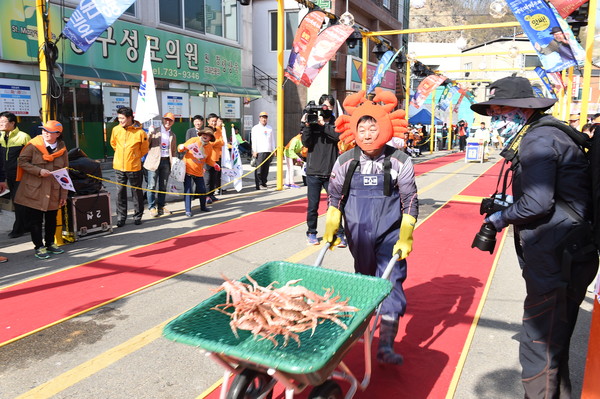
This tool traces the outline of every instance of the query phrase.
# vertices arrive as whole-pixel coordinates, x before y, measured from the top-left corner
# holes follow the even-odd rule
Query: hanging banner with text
[[[296,84],[299,84],[302,76],[307,65],[307,59],[316,41],[326,15],[321,11],[312,11],[305,15],[298,27],[293,43],[287,67],[284,75]]]
[[[507,0],[508,5],[537,52],[544,69],[548,72],[562,71],[572,66],[583,65],[585,52],[574,36],[566,21],[557,13],[554,7],[541,0]]]
[[[307,66],[302,76],[300,83],[309,88],[318,74],[322,69],[333,57],[341,46],[355,29],[346,25],[337,24],[329,27],[319,34],[313,48],[311,50],[307,62]]]
[[[562,18],[566,18],[568,16],[572,13],[582,5],[586,3],[589,0],[549,0],[551,4],[555,7],[557,11]]]
[[[109,27],[136,1],[134,0],[121,0],[118,2],[107,0],[83,0],[72,14],[63,30],[62,34],[69,39],[83,52],[87,51],[88,49],[103,32]]]
[[[430,94],[430,93],[447,80],[446,76],[433,74],[428,76],[421,81],[410,102],[410,104],[417,108],[419,108]]]

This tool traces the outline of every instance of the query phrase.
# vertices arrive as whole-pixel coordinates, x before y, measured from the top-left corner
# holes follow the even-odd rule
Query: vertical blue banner
[[[62,33],[66,37],[70,39],[79,49],[85,52],[103,32],[117,20],[136,0],[82,0],[71,16]]]
[[[542,0],[507,0],[507,3],[537,52],[541,62],[547,72],[557,72],[572,66],[584,65],[585,52],[574,36],[566,21],[557,13],[554,7]]]
[[[538,75],[546,87],[552,98],[557,98],[556,94],[553,88],[548,76],[543,68],[539,67],[535,67],[535,71]]]

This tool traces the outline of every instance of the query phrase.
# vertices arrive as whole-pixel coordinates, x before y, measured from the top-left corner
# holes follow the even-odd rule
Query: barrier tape
[[[164,194],[176,195],[189,196],[208,196],[228,185],[232,184],[236,181],[241,179],[249,175],[261,166],[268,160],[272,157],[276,150],[275,150],[268,155],[262,163],[258,165],[253,169],[240,177],[230,181],[224,184],[223,185],[203,194],[201,193],[190,193],[168,192],[133,186],[113,181],[95,176],[88,174],[85,175],[87,176],[100,181],[117,185],[125,187],[144,191],[157,193]],[[82,173],[80,171],[69,167],[68,167],[66,169]]]

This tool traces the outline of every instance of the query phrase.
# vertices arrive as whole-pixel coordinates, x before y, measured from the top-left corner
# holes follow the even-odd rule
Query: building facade
[[[111,128],[115,125],[116,110],[123,106],[135,107],[145,49],[150,46],[153,71],[157,87],[160,114],[171,112],[178,118],[173,128],[181,142],[194,114],[206,115],[211,112],[219,114],[228,123],[243,124],[245,104],[262,95],[252,85],[250,70],[252,66],[251,8],[240,6],[236,0],[150,0],[133,4],[84,54],[66,38],[59,38],[60,33],[79,2],[66,0],[59,2],[51,2],[49,6],[49,18],[52,40],[57,44],[58,56],[54,73],[53,96],[58,103],[58,118],[65,126],[65,139],[69,148],[79,146],[92,158],[99,159],[111,157],[112,151],[109,144]],[[18,115],[20,129],[34,131],[39,122],[40,97],[37,32],[35,0],[4,0],[0,6],[4,20],[0,27],[0,109],[11,111]]]

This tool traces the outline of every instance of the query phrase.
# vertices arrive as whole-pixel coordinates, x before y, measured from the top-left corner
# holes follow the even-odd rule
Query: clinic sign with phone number
[[[87,52],[83,53],[68,40],[63,38],[69,45],[63,46],[59,45],[59,63],[119,71],[137,75],[141,73],[143,57],[146,43],[145,37],[149,37],[153,69],[156,78],[162,78],[203,83],[207,82],[237,86],[241,86],[241,49],[118,20],[92,44]],[[0,14],[10,16],[10,23],[0,26],[1,50],[2,58],[6,60],[19,61],[37,61],[38,50],[35,0],[5,0],[0,3]],[[64,8],[64,21],[60,24],[61,8],[51,4],[51,29],[54,40],[74,10]]]

